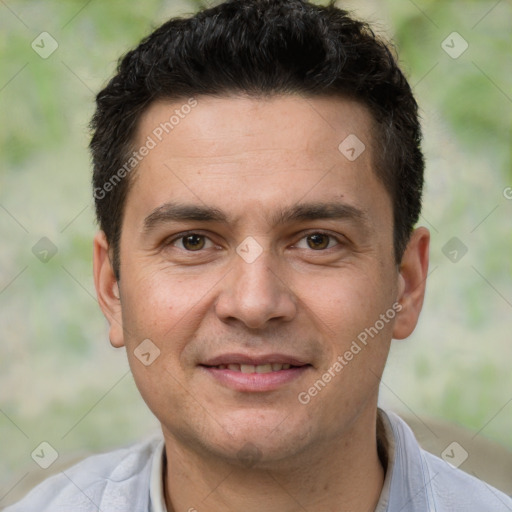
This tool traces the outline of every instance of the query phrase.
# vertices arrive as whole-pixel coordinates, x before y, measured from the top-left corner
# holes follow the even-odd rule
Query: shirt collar
[[[387,512],[390,497],[392,476],[395,465],[395,440],[390,422],[385,413],[380,409],[378,409],[378,429],[377,436],[380,441],[379,444],[384,456],[380,459],[384,458],[386,466],[385,468],[385,479],[379,500],[375,509],[375,512]]]
[[[406,510],[412,512],[429,511],[427,493],[429,482],[425,482],[421,451],[409,427],[396,414],[378,409],[379,423],[383,431],[379,433],[381,447],[385,448],[387,463],[385,478],[380,497],[375,512],[386,512],[390,510]],[[165,445],[163,439],[155,450],[152,462],[150,481],[150,512],[168,512],[165,503],[163,480],[164,472]]]
[[[150,512],[167,512],[165,501],[163,481],[164,475],[165,442],[162,440],[157,447],[154,453],[151,467],[150,484]]]
[[[385,412],[379,409],[379,413],[382,417],[388,443],[388,466],[384,484],[378,504],[375,512],[397,511],[422,512],[433,510],[433,500],[431,486],[431,481],[434,475],[430,475],[421,449],[408,425],[395,414],[391,412]]]

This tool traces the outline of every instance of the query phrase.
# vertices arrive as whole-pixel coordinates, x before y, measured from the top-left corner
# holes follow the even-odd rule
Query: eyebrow
[[[273,214],[270,218],[272,226],[290,224],[294,222],[327,219],[356,221],[365,226],[369,225],[367,213],[363,210],[348,204],[339,202],[315,203],[298,204],[281,210]],[[169,202],[162,205],[153,210],[144,220],[144,232],[148,232],[166,223],[191,221],[212,222],[228,224],[230,218],[221,210],[214,207]]]
[[[213,207],[200,206],[188,204],[170,203],[165,203],[151,212],[144,220],[144,231],[148,232],[160,225],[171,222],[188,221],[198,221],[209,222],[228,223],[228,217],[220,210]]]
[[[302,203],[280,211],[272,217],[272,225],[282,225],[300,221],[304,221],[326,219],[359,221],[363,223],[367,223],[367,215],[365,211],[349,204],[338,202],[330,202],[326,203]]]

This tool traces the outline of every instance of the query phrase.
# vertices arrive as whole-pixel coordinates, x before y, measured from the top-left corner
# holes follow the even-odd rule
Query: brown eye
[[[191,234],[181,238],[182,242],[184,248],[190,251],[195,251],[203,249],[205,245],[205,236],[196,234]]]
[[[319,233],[309,235],[306,237],[308,246],[312,249],[316,250],[320,250],[324,249],[328,247],[330,238],[329,235]]]
[[[215,245],[211,239],[206,235],[196,232],[187,232],[176,236],[172,239],[164,242],[164,247],[174,247],[182,251],[190,253],[194,252],[203,253],[209,249],[213,249]]]

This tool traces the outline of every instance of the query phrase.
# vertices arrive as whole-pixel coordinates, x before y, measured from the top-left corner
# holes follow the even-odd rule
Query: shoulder
[[[494,512],[510,512],[512,508],[512,498],[481,480],[453,466],[436,456],[422,450],[423,459],[436,505],[442,506],[442,510],[450,511],[479,512],[490,509]]]
[[[434,510],[438,512],[480,512],[485,511],[502,512],[510,512],[512,508],[512,498],[481,480],[459,469],[440,458],[422,449],[419,445],[412,431],[406,423],[393,412],[384,411],[392,429],[392,439],[394,455],[395,472],[398,480],[407,480],[407,487],[412,488],[414,495],[409,497],[412,502],[422,504],[416,510]],[[399,494],[407,494],[401,488]],[[454,459],[458,455],[453,453]]]
[[[162,448],[162,437],[154,437],[139,443],[107,453],[95,455],[87,458],[77,464],[46,480],[32,490],[19,502],[7,508],[4,512],[70,512],[82,512],[94,510],[101,510],[105,512],[113,512],[130,510],[134,512],[147,511],[149,496],[149,484],[151,465],[154,454]]]

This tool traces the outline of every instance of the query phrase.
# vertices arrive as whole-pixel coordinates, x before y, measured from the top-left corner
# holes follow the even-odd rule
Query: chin
[[[293,418],[289,411],[267,410],[262,411],[246,410],[229,415],[213,427],[217,430],[216,435],[209,438],[217,440],[210,444],[210,450],[216,452],[216,456],[223,458],[237,465],[248,467],[261,467],[261,469],[273,469],[278,461],[284,461],[306,449],[311,439],[311,429],[303,418]]]

